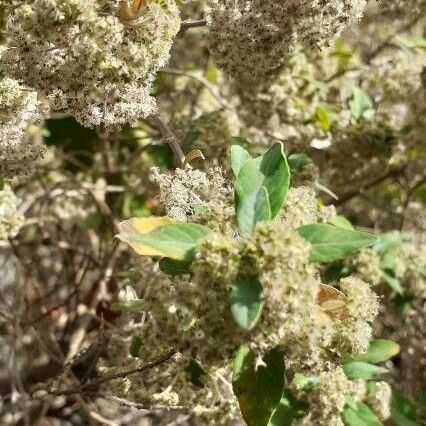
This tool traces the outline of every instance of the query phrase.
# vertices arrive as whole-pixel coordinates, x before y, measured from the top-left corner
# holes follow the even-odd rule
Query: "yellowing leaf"
[[[176,223],[173,220],[167,217],[153,217],[141,218],[133,218],[122,222],[118,225],[119,233],[116,237],[130,245],[138,255],[155,256],[163,256],[162,252],[159,250],[144,244],[142,242],[136,241],[132,238],[135,235],[148,233],[162,226]]]

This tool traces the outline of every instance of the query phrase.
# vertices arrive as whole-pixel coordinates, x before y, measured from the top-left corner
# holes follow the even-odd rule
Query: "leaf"
[[[398,38],[397,36],[397,41],[407,48],[414,49],[418,48],[421,49],[426,49],[426,38],[420,36],[418,37],[405,37],[399,36]]]
[[[257,222],[269,220],[273,218],[278,214],[286,199],[290,181],[290,170],[285,156],[282,143],[276,143],[262,156],[252,159],[248,159],[239,170],[241,159],[234,161],[234,168],[239,172],[236,179],[235,186],[235,202],[237,218],[240,229],[244,233],[249,233],[254,227]]]
[[[341,215],[337,215],[329,221],[329,223],[339,227],[351,230],[354,230],[354,228],[350,222],[347,218]]]
[[[298,229],[299,234],[307,241],[311,244],[310,262],[331,262],[342,259],[362,248],[373,245],[378,240],[375,236],[369,233],[346,229],[329,224],[313,224],[303,226]]]
[[[185,370],[186,373],[190,382],[195,386],[199,387],[203,387],[204,385],[202,379],[204,375],[205,377],[205,372],[202,368],[199,363],[194,360],[191,360]]]
[[[4,189],[5,183],[4,179],[1,175],[0,178],[0,191],[2,191]]]
[[[152,256],[162,256],[177,260],[183,260],[190,261],[193,257],[195,248],[198,242],[206,236],[209,231],[206,227],[196,224],[174,222],[167,218],[136,218],[120,223],[119,228],[120,233],[117,237],[129,244],[138,254]]]
[[[329,317],[338,319],[343,320],[349,316],[346,304],[347,302],[347,298],[345,294],[339,290],[331,286],[323,284],[320,284],[320,288],[318,293],[316,302],[320,307],[322,311],[326,313]]]
[[[191,262],[185,261],[176,260],[166,257],[159,260],[159,267],[162,272],[168,275],[175,276],[183,275],[189,273],[190,271]]]
[[[287,158],[290,169],[292,170],[297,169],[295,170],[300,170],[307,166],[307,165],[312,164],[312,159],[307,155],[303,153],[292,153]]]
[[[124,302],[115,303],[111,305],[111,310],[115,312],[126,313],[140,313],[144,310],[145,306],[145,301],[141,299],[135,299],[137,300],[133,300]]]
[[[264,363],[256,368],[256,355],[246,346],[242,346],[237,352],[233,365],[233,387],[234,393],[238,400],[242,415],[248,426],[266,426],[282,398],[284,385],[284,365],[283,354],[280,349],[275,349],[267,353],[263,359]]]
[[[161,252],[143,244],[138,244],[135,242],[130,240],[132,236],[139,235],[151,232],[153,230],[162,226],[175,223],[173,220],[167,217],[159,217],[151,216],[149,217],[138,217],[123,221],[118,225],[119,233],[118,238],[130,245],[135,250],[137,254],[151,256],[162,256]]]
[[[235,176],[237,177],[242,167],[245,163],[247,160],[251,158],[249,153],[242,147],[238,145],[234,145],[232,146],[231,147],[231,167],[233,171]]]
[[[320,105],[318,106],[317,106],[314,112],[313,119],[318,128],[322,129],[322,130],[326,131],[330,130],[331,126],[331,112],[328,106],[326,105]]]
[[[133,336],[131,342],[130,348],[129,351],[131,356],[137,358],[139,357],[140,350],[142,346],[143,343],[141,338],[138,336]]]
[[[394,268],[394,266],[397,254],[402,242],[401,236],[390,233],[384,233],[386,234],[379,235],[378,239],[373,248],[381,257],[381,265],[382,269],[388,269],[390,270]]]
[[[416,408],[414,404],[400,394],[394,392],[392,397],[391,404],[391,416],[397,426],[420,426],[416,421],[417,416],[416,412]]]
[[[293,381],[292,381],[295,387],[304,391],[305,392],[309,392],[316,388],[320,382],[320,380],[318,376],[307,376],[301,373],[296,373],[294,376]]]
[[[383,362],[391,358],[399,353],[400,348],[398,344],[392,341],[383,339],[376,339],[371,342],[367,352],[357,357],[353,360],[366,362],[375,364]]]
[[[398,279],[386,271],[382,269],[382,276],[384,280],[389,286],[392,289],[398,293],[401,294],[403,293],[403,289]]]
[[[352,118],[358,121],[363,120],[371,120],[374,114],[374,105],[372,100],[367,93],[358,87],[354,87],[352,94],[352,100],[349,102]]]
[[[381,374],[388,372],[386,368],[381,367],[365,362],[351,361],[344,364],[343,368],[346,375],[349,379],[359,379],[370,380]]]
[[[261,315],[263,307],[261,299],[262,286],[261,285],[257,278],[248,278],[240,281],[233,286],[230,295],[230,302],[232,315],[237,324],[242,328],[246,330],[250,330],[255,326]]]
[[[273,412],[267,426],[289,426],[293,424],[293,420],[301,417],[307,413],[305,413],[307,405],[297,400],[290,392],[285,390],[278,405]]]
[[[348,401],[345,408],[343,413],[343,417],[344,421],[347,426],[383,426],[382,423],[370,409],[368,406],[361,402]]]

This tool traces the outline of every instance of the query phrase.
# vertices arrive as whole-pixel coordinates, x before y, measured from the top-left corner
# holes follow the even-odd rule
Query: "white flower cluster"
[[[69,111],[84,126],[107,126],[128,124],[151,114],[155,108],[155,100],[149,95],[156,71],[167,62],[172,42],[180,27],[179,10],[173,0],[152,0],[143,2],[112,0],[21,0],[7,18],[5,47],[1,59],[0,70],[46,95],[52,104],[52,108]]]
[[[25,177],[32,173],[37,160],[41,158],[44,152],[43,146],[37,137],[37,132],[31,132],[31,125],[36,125],[42,120],[43,114],[43,108],[37,97],[37,93],[21,86],[17,81],[9,78],[4,78],[0,80],[0,176],[8,178],[21,177]]]
[[[235,75],[247,75],[254,77],[279,66],[298,42],[313,48],[326,46],[348,25],[362,16],[366,4],[366,0],[291,0],[287,1],[277,0],[208,0],[208,22],[210,29],[210,47],[220,67]]]
[[[5,240],[9,238],[12,238],[17,235],[24,222],[24,217],[19,210],[19,199],[15,195],[9,186],[5,185],[4,187],[0,192],[0,240]]]
[[[309,262],[310,245],[298,235],[297,229],[301,224],[320,222],[330,214],[317,205],[313,191],[303,187],[290,189],[287,206],[275,220],[257,225],[252,234],[246,236],[240,235],[233,220],[227,217],[228,227],[223,230],[223,217],[210,214],[216,204],[223,208],[227,199],[228,187],[219,170],[211,169],[209,173],[188,169],[179,169],[172,175],[164,175],[155,170],[155,181],[161,185],[160,203],[174,214],[167,202],[169,198],[181,209],[179,215],[182,219],[205,224],[214,231],[198,245],[195,258],[186,274],[171,277],[165,274],[157,274],[146,282],[142,298],[146,310],[143,315],[144,323],[135,334],[143,344],[139,351],[139,357],[147,363],[171,348],[182,348],[179,360],[166,367],[162,367],[150,378],[127,378],[116,385],[118,392],[143,403],[160,403],[190,407],[210,424],[229,425],[238,412],[236,400],[231,391],[229,368],[236,350],[243,341],[261,358],[272,349],[279,347],[284,350],[286,371],[290,376],[299,373],[324,376],[324,386],[317,391],[318,405],[329,408],[313,415],[324,426],[329,419],[339,418],[345,402],[344,395],[353,395],[360,386],[346,378],[339,366],[344,356],[365,352],[372,337],[371,323],[378,312],[377,297],[368,284],[357,278],[347,277],[337,283],[341,291],[322,285],[318,266]],[[236,282],[257,277],[262,286],[263,311],[257,326],[247,334],[233,320],[229,307],[229,293]],[[120,335],[111,341],[109,352],[113,359],[110,373],[129,364],[129,346]],[[323,300],[324,290],[338,296],[338,309],[328,309]],[[328,376],[335,376],[335,387],[329,397]],[[207,207],[194,215],[194,205]],[[188,378],[195,373],[197,384]]]

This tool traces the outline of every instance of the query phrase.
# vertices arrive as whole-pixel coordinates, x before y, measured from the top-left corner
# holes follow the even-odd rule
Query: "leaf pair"
[[[231,165],[236,178],[235,183],[235,204],[237,220],[241,231],[245,234],[250,233],[258,222],[271,220],[276,217],[285,202],[290,184],[290,169],[284,151],[283,144],[279,142],[275,144],[263,155],[256,158],[251,158],[248,152],[240,146],[236,145],[231,147]]]

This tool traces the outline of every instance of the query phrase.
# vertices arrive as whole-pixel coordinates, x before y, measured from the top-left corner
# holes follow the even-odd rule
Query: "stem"
[[[146,120],[148,124],[155,128],[159,131],[161,135],[170,146],[175,156],[178,161],[180,166],[183,166],[185,162],[185,155],[181,147],[179,140],[174,134],[162,120],[159,115],[150,115]]]

